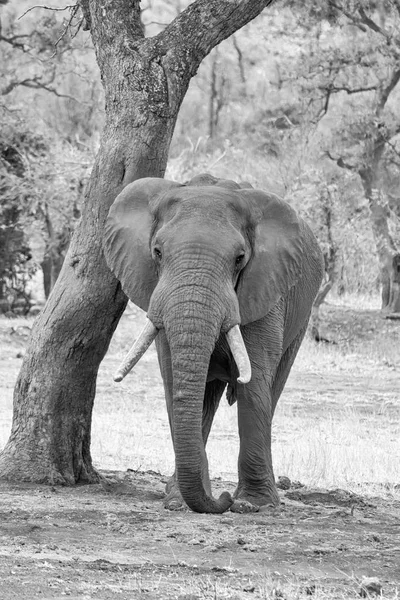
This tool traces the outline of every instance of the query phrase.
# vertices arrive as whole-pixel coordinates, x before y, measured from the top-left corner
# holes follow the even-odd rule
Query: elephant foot
[[[186,509],[187,507],[186,503],[184,501],[181,496],[172,496],[174,497],[167,496],[164,500],[164,507],[166,510],[175,511],[182,511]]]
[[[280,499],[277,491],[275,487],[267,490],[264,490],[263,493],[254,493],[248,492],[243,486],[239,486],[233,495],[234,499],[234,504],[232,508],[233,512],[255,512],[268,510],[270,508],[276,508],[280,503]],[[235,510],[234,508],[236,504],[244,506],[244,510]],[[246,510],[246,507],[253,507],[253,510]]]
[[[186,510],[187,506],[180,493],[176,479],[174,474],[168,481],[166,485],[166,496],[163,502],[165,509],[172,511],[177,511]]]
[[[235,500],[230,509],[231,512],[242,514],[247,513],[251,513],[258,512],[259,510],[259,506],[255,505],[250,502],[246,500]]]

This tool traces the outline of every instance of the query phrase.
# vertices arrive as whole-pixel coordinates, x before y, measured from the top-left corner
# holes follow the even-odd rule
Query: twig
[[[9,37],[5,37],[0,34],[0,41],[10,44],[12,47],[21,49],[24,52],[28,52],[25,48],[25,43],[18,41],[18,40],[26,38],[28,39],[32,37],[34,33],[32,31],[32,33],[24,35],[16,35]]]
[[[67,10],[73,8],[77,6],[76,4],[72,5],[68,5],[62,8],[53,7],[45,5],[35,5],[28,8],[23,14],[18,17],[18,20],[22,19],[27,13],[34,9],[38,8],[47,9],[45,10],[62,11]]]
[[[364,87],[354,88],[350,88],[344,85],[342,86],[337,86],[331,85],[329,89],[331,93],[338,93],[342,91],[346,92],[349,95],[353,94],[366,92],[371,91],[375,91],[378,87],[377,85],[373,85]],[[319,89],[325,89],[321,87],[320,87]]]
[[[387,39],[388,42],[391,42],[391,36],[384,30],[375,23],[365,12],[363,7],[359,7],[358,11],[361,17],[362,22],[370,29],[375,32],[378,33]]]
[[[398,157],[400,157],[400,153],[397,149],[395,145],[390,141],[387,138],[386,142],[388,145]]]
[[[389,97],[389,96],[396,86],[400,80],[400,68],[392,72],[392,76],[388,84],[382,91],[380,100],[379,105],[379,113],[384,108]]]
[[[239,45],[236,37],[234,33],[231,38],[232,39],[233,47],[235,48],[238,58],[238,64],[242,83],[246,83],[245,71],[243,63],[243,54]]]
[[[4,96],[10,93],[15,87],[21,86],[33,89],[43,89],[54,94],[54,95],[58,97],[72,100],[80,104],[84,104],[80,100],[72,96],[66,94],[62,94],[58,92],[55,88],[49,86],[50,82],[46,83],[42,82],[38,77],[9,83],[2,91],[1,89],[0,95]]]
[[[58,39],[56,41],[54,45],[55,46],[55,50],[51,57],[52,59],[57,53],[57,46],[66,35],[72,22],[72,21],[76,15],[79,9],[79,5],[74,5],[71,11],[71,15],[62,32]],[[82,21],[78,24],[78,28],[73,37],[75,37],[77,34],[79,30],[82,23]]]
[[[352,171],[358,171],[356,166],[350,164],[345,162],[342,157],[336,158],[330,154],[328,150],[324,152],[329,158],[337,164],[340,168],[345,169]]]
[[[360,20],[358,19],[344,8],[343,6],[339,5],[335,2],[333,0],[329,0],[329,4],[337,10],[343,13],[348,19],[352,21],[354,25],[360,29],[361,31],[366,32],[367,28],[363,25],[362,24]]]

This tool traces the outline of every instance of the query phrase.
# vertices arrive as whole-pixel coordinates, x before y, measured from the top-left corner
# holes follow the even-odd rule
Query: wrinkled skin
[[[274,477],[271,454],[271,425],[275,408],[306,330],[312,304],[322,279],[323,267],[321,252],[309,228],[286,203],[273,195],[201,174],[185,185],[156,178],[142,179],[128,185],[115,201],[106,224],[104,247],[106,259],[130,299],[146,311],[157,335],[156,342],[176,459],[176,470],[167,487],[166,506],[173,509],[185,502],[195,511],[217,513],[230,509],[246,510],[279,503]],[[237,401],[240,448],[238,464],[238,485],[233,499],[225,491],[218,500],[212,497],[205,447],[216,410],[225,388],[230,405]],[[251,380],[244,384],[238,382],[238,369],[225,334],[239,324],[251,367]]]

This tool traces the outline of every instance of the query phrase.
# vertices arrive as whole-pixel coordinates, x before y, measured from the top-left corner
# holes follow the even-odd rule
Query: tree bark
[[[102,140],[85,197],[85,207],[56,284],[43,311],[35,323],[30,343],[15,387],[13,421],[11,435],[0,457],[0,478],[67,484],[98,481],[98,475],[93,467],[90,452],[90,429],[98,368],[106,352],[112,335],[128,301],[106,265],[102,253],[102,231],[109,207],[122,188],[135,179],[147,176],[163,176],[166,167],[168,151],[178,112],[191,78],[195,74],[200,63],[213,47],[256,16],[274,0],[196,0],[161,33],[153,38],[145,38],[142,30],[138,0],[111,0],[105,4],[92,0],[81,0],[82,10],[93,40],[105,92],[106,118]]]

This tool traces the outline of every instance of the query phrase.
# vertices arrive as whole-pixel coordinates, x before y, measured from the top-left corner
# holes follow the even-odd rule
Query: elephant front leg
[[[260,398],[259,390],[255,391],[250,384],[238,391],[238,414],[240,445],[238,464],[238,485],[234,497],[236,501],[231,510],[243,512],[251,511],[254,507],[269,506],[273,507],[278,505],[280,501],[276,487],[272,463],[271,444],[271,426],[272,418],[271,397],[270,393],[264,394],[264,399]]]
[[[277,397],[275,390],[275,379],[282,355],[285,308],[283,300],[274,307],[267,317],[247,325],[241,330],[252,366],[252,377],[248,384],[239,384],[235,382],[234,395],[237,401],[240,444],[238,463],[238,484],[234,497],[236,501],[233,508],[244,512],[261,506],[277,506],[280,502],[276,486],[272,463],[271,444],[271,425]]]

